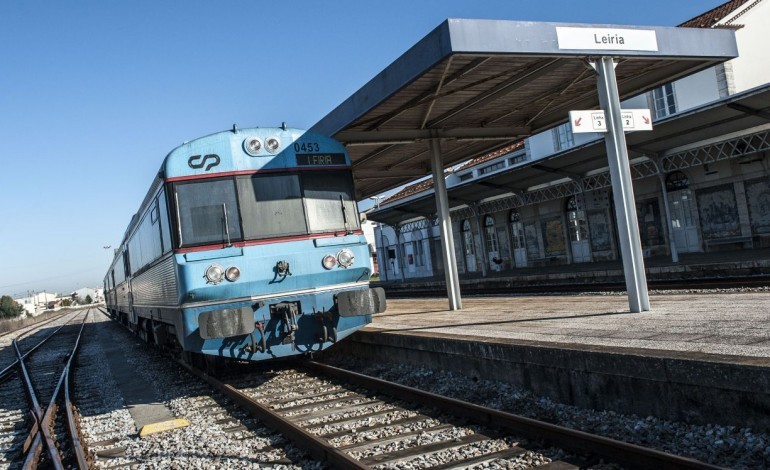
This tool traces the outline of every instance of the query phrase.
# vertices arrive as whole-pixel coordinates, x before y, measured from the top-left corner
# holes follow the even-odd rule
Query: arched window
[[[565,206],[567,217],[571,244],[572,262],[586,262],[591,260],[591,252],[589,244],[587,218],[582,206],[582,201],[576,196],[572,196],[567,199]]]
[[[522,223],[520,214],[518,210],[511,210],[509,217],[509,221],[511,226],[511,230],[513,245],[514,250],[520,249],[524,249],[526,245],[523,225]]]
[[[687,176],[683,172],[679,171],[675,171],[668,174],[666,178],[666,189],[671,192],[690,188],[689,187],[689,180]]]
[[[484,219],[484,223],[485,237],[487,249],[489,254],[496,253],[499,255],[499,248],[497,236],[495,229],[495,225],[493,217],[491,215],[487,215]]]
[[[475,255],[475,250],[471,228],[471,223],[467,219],[462,222],[461,226],[464,252],[466,256]]]
[[[588,228],[585,213],[580,206],[579,200],[576,196],[572,196],[567,199],[565,206],[568,220],[571,241],[575,242],[585,240],[588,238]]]

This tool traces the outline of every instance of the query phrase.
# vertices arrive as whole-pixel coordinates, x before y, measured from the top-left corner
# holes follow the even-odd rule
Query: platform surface
[[[628,298],[624,295],[534,296],[502,297],[464,297],[462,311],[449,311],[446,298],[420,299],[389,299],[386,312],[374,316],[373,322],[364,330],[410,335],[454,337],[489,342],[513,343],[576,349],[695,359],[770,367],[770,292],[751,292],[745,293],[693,294],[663,294],[650,296],[651,312],[629,313]]]

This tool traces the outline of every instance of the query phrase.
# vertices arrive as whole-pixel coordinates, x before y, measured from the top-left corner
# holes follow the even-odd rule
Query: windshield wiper
[[[339,195],[344,225],[346,233],[352,233],[352,232],[349,227],[346,209],[342,195]]]
[[[230,247],[232,246],[230,234],[229,227],[227,212],[226,203],[222,203],[223,209],[223,215],[224,215],[223,219],[226,236],[227,240],[227,244],[226,247]]]

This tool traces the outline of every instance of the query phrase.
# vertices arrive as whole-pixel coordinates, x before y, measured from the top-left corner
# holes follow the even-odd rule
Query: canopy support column
[[[677,264],[679,261],[678,251],[675,242],[671,215],[665,176],[661,170],[659,170],[659,179],[661,186],[662,197],[664,202],[665,215],[667,224],[668,240],[672,262]],[[663,169],[659,158],[656,162],[659,169]]]
[[[438,223],[440,230],[442,258],[443,258],[446,283],[450,310],[461,310],[462,306],[453,235],[448,199],[439,139],[430,139],[431,155],[431,163],[434,185],[434,192],[436,200]]]
[[[593,65],[598,75],[597,79],[599,102],[605,114],[607,129],[605,140],[611,179],[621,252],[628,295],[630,311],[636,313],[650,310],[648,291],[640,240],[626,140],[622,124],[620,103],[615,72],[614,58],[605,56],[595,60]]]
[[[401,282],[405,281],[404,271],[406,267],[405,264],[405,257],[403,252],[403,248],[401,242],[401,227],[398,223],[393,227],[396,237],[396,250],[397,262],[396,264],[399,268]]]

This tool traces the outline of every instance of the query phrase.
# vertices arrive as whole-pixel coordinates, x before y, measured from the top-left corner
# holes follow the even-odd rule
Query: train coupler
[[[270,309],[271,317],[276,317],[282,320],[281,332],[283,337],[282,344],[292,344],[292,350],[296,350],[296,333],[298,330],[297,316],[301,313],[299,302],[281,302],[281,303],[270,305]]]

